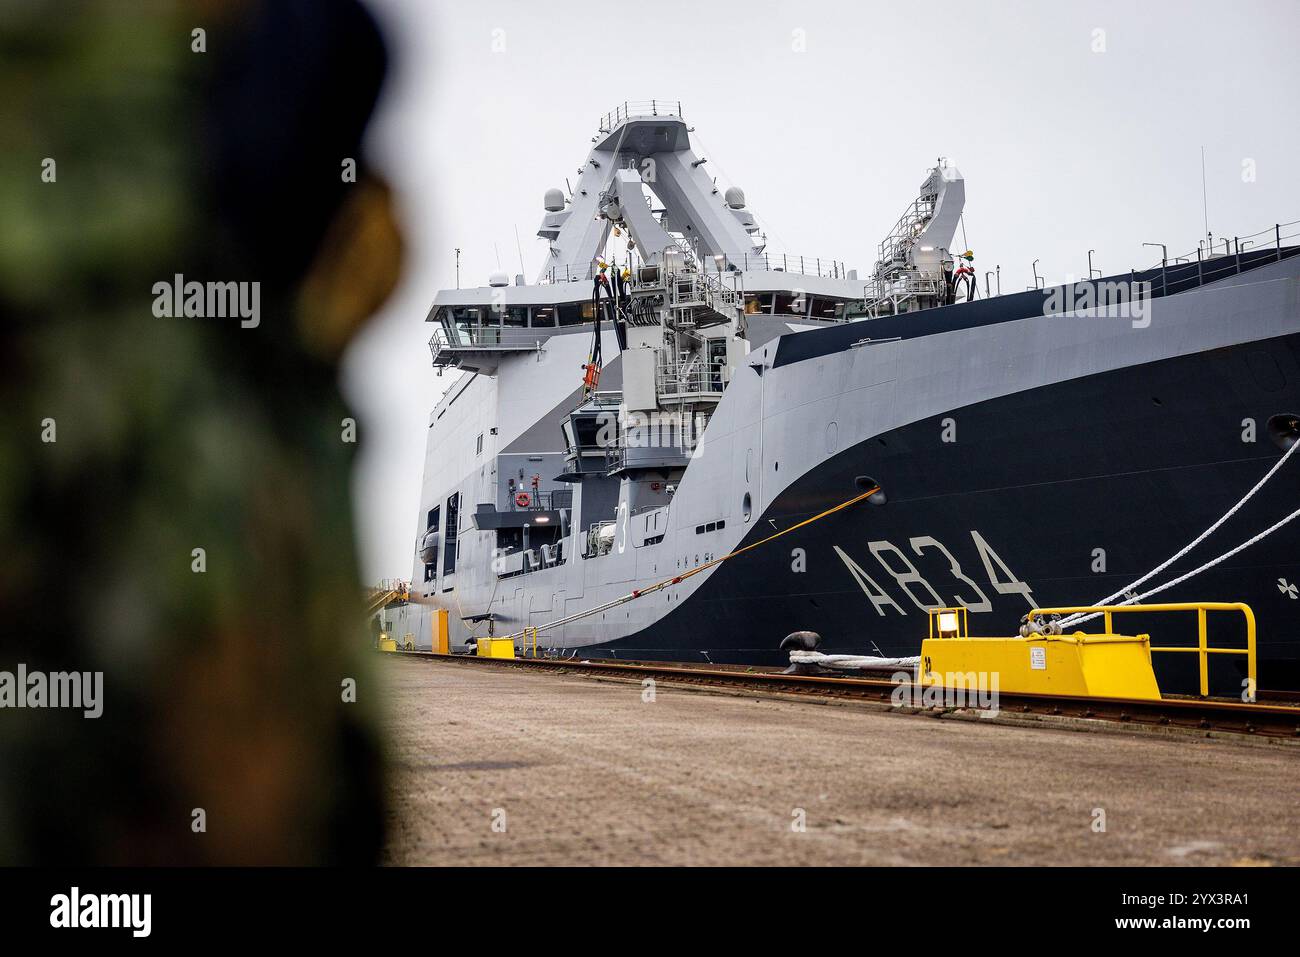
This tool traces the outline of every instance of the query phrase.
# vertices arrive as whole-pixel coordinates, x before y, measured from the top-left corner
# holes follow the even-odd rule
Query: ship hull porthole
[[[1290,449],[1300,438],[1300,415],[1293,413],[1281,413],[1270,417],[1266,426],[1269,436],[1277,447],[1285,451]]]
[[[750,493],[746,492],[743,497],[742,502],[742,514],[744,521],[748,522],[751,518],[752,512],[752,501]]]

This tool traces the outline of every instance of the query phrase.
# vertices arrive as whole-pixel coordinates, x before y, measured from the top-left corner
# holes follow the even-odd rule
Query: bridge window
[[[466,327],[482,324],[484,311],[476,307],[459,307],[452,307],[449,311],[452,322],[457,326]]]
[[[808,315],[810,303],[809,297],[805,295],[799,296],[789,292],[783,292],[776,295],[774,313],[778,315]]]
[[[559,326],[576,325],[593,320],[594,310],[591,302],[581,302],[558,305]]]
[[[834,319],[836,313],[837,301],[824,297],[814,297],[812,301],[811,315],[817,318],[826,319]]]

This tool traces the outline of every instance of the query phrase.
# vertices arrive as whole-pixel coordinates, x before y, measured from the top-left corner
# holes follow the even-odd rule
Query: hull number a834
[[[923,612],[954,605],[966,606],[970,612],[990,612],[993,607],[987,591],[964,571],[959,561],[945,545],[932,536],[917,536],[909,539],[907,544],[915,556],[924,558],[928,554],[947,563],[947,577],[932,584],[921,572],[903,549],[888,540],[875,540],[867,543],[868,550],[907,601]],[[1036,605],[1029,584],[1017,577],[977,530],[971,530],[970,534],[990,590],[999,595],[1020,595],[1031,609]],[[838,545],[833,545],[835,551],[879,615],[885,616],[887,608],[906,616],[907,610],[865,569]]]

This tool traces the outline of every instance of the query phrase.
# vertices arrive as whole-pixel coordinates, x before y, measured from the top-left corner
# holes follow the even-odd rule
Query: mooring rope
[[[1227,560],[1266,537],[1300,516],[1300,507],[1290,514],[1246,541],[1189,572],[1153,589],[1117,604],[1126,605],[1136,604],[1152,596],[1175,586]],[[1104,614],[1103,612],[1093,612],[1081,617],[1073,616],[1069,619],[1063,619],[1060,623],[1062,627],[1080,624]]]
[[[792,650],[789,654],[790,664],[809,664],[829,668],[847,670],[869,670],[914,669],[920,662],[920,656],[888,657],[841,654],[826,654],[814,651],[800,651]]]
[[[1202,542],[1234,515],[1276,474],[1300,446],[1300,441],[1295,441],[1261,480],[1221,517],[1181,550],[1140,578],[1095,604],[1101,606],[1110,604],[1163,571]],[[1282,527],[1300,515],[1300,508],[1288,516],[1247,541],[1197,568],[1165,584],[1119,603],[1125,605],[1137,603],[1153,595],[1173,587],[1223,562]],[[1073,626],[1097,617],[1103,613],[1098,612],[1087,614],[1077,613],[1061,620],[1060,624],[1062,628]]]
[[[878,484],[848,500],[763,539],[737,549],[725,555],[707,562],[676,576],[661,581],[642,589],[638,589],[610,601],[559,619],[520,631],[504,637],[512,640],[522,638],[531,633],[540,633],[611,609],[646,595],[658,592],[669,586],[678,584],[708,569],[766,544],[776,539],[826,518],[870,497],[880,491]]]

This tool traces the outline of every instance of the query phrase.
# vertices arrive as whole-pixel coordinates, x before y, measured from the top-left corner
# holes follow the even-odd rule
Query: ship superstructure
[[[775,661],[781,637],[801,628],[820,632],[829,648],[912,655],[920,645],[927,608],[959,603],[1005,632],[1033,605],[1087,602],[1174,552],[1239,497],[1300,433],[1298,259],[1278,231],[1275,251],[1254,246],[1066,287],[980,298],[964,244],[954,248],[966,187],[956,168],[937,163],[863,278],[839,261],[771,254],[742,190],[715,184],[676,103],[627,104],[605,116],[571,191],[548,190],[539,235],[548,241],[547,263],[533,284],[498,274],[485,287],[441,291],[430,312],[433,365],[461,375],[430,415],[416,560],[408,597],[382,611],[385,631],[427,649],[438,609],[449,611],[453,650],[480,636],[537,632],[549,653],[720,661]],[[1250,562],[1224,561],[1197,583],[1228,600],[1260,598],[1262,675],[1281,675],[1295,656],[1297,611],[1278,584],[1300,578],[1291,528],[1255,546]],[[879,486],[870,500],[722,564],[709,564]],[[1270,516],[1296,498],[1277,485],[1256,497],[1250,517]],[[1254,525],[1244,514],[1223,527],[1227,538]],[[1242,442],[1242,421],[1256,420],[1258,441]],[[633,601],[615,601],[658,583],[664,586]]]

